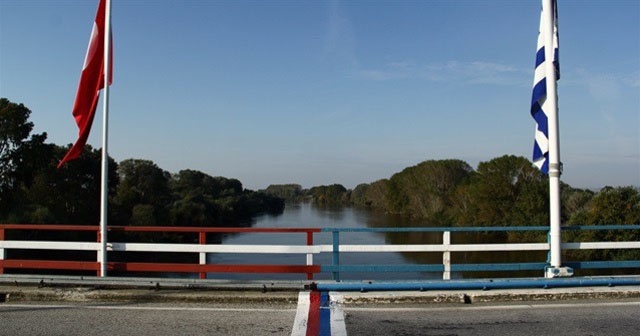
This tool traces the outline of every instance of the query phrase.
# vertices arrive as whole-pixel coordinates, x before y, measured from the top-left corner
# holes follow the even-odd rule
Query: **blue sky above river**
[[[114,83],[111,88],[110,155],[119,161],[132,157],[152,160],[165,170],[198,169],[211,175],[239,178],[247,188],[258,189],[273,183],[297,182],[306,187],[339,182],[350,188],[362,182],[372,182],[428,159],[461,158],[476,168],[477,163],[506,154],[530,157],[533,144],[534,123],[529,114],[540,5],[538,0],[367,1],[295,1],[113,0],[114,58]],[[563,181],[577,187],[601,187],[607,185],[640,185],[640,2],[636,0],[589,1],[559,0],[561,82],[559,88],[561,159],[564,164]],[[48,132],[50,142],[62,145],[76,141],[77,129],[70,114],[98,0],[0,0],[0,95],[30,107],[36,132]],[[101,147],[101,119],[97,116],[89,143]]]

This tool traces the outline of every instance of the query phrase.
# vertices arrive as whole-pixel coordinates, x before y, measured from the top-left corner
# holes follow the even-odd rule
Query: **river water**
[[[397,226],[399,218],[382,214],[376,214],[368,210],[349,207],[318,207],[309,203],[287,204],[283,213],[279,215],[263,215],[255,218],[251,226],[255,228],[364,228],[372,226],[381,227],[390,227]],[[268,255],[252,254],[216,254],[208,254],[208,263],[229,264],[273,264],[306,265],[306,255],[284,254],[272,254]],[[262,244],[285,245],[306,245],[306,233],[244,233],[224,236],[222,240],[222,244]],[[413,263],[400,253],[340,253],[340,261],[341,265],[356,264],[402,264]],[[352,279],[428,279],[441,278],[442,274],[413,272],[393,273],[341,273],[340,278],[345,280]],[[340,244],[390,244],[390,237],[384,233],[354,232],[340,232]],[[208,278],[237,279],[285,279],[290,280],[297,279],[301,280],[306,279],[306,274],[209,274]],[[314,233],[314,244],[332,244],[332,236],[331,232]],[[314,256],[314,264],[330,265],[332,261],[332,253],[322,253]],[[316,274],[313,279],[330,279],[332,274]]]
[[[255,228],[345,228],[434,226],[428,223],[351,207],[327,208],[315,206],[309,203],[287,204],[283,213],[279,215],[263,215],[255,218],[251,226]],[[421,232],[406,233],[340,232],[340,244],[442,244],[442,234]],[[393,265],[412,264],[442,264],[442,253],[414,253],[340,253],[340,265],[389,264]],[[284,254],[229,254],[211,253],[207,259],[209,264],[273,264],[306,265],[306,255]],[[306,245],[306,233],[245,233],[225,235],[222,239],[222,244],[239,244]],[[547,255],[543,252],[517,252],[483,253],[452,253],[452,260],[457,263],[480,263],[526,261],[544,261]],[[442,279],[442,273],[425,272],[350,273],[340,273],[340,280],[409,280]],[[227,279],[251,279],[302,280],[306,279],[306,274],[231,274],[208,274],[208,278]],[[452,237],[452,243],[466,243],[497,242],[506,238],[478,233],[457,234]],[[332,236],[330,232],[314,233],[314,244],[332,244]],[[331,265],[332,259],[331,253],[322,253],[314,256],[314,264]],[[473,277],[490,276],[538,276],[540,272],[512,274],[474,273]],[[314,279],[331,279],[331,273],[315,274]],[[452,278],[461,278],[464,274],[452,274]]]

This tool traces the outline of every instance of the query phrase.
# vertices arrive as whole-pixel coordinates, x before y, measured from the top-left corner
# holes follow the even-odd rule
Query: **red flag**
[[[79,138],[60,162],[57,168],[60,168],[64,163],[78,158],[82,152],[88,138],[93,121],[99,97],[99,92],[104,86],[104,45],[106,4],[106,0],[100,0],[87,51],[83,67],[72,113],[79,129]],[[110,65],[109,84],[112,84],[112,68]],[[109,63],[112,64],[112,49],[110,48]]]

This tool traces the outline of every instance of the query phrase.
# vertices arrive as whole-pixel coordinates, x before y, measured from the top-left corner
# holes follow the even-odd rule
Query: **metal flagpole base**
[[[545,278],[554,278],[569,277],[573,276],[574,273],[572,268],[570,267],[547,267],[545,270]]]

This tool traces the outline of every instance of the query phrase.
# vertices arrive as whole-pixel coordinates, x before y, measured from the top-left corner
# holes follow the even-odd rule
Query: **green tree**
[[[123,225],[135,224],[140,225],[156,225],[163,224],[160,220],[168,217],[168,207],[171,201],[171,194],[168,186],[170,175],[169,173],[161,169],[154,163],[148,160],[129,159],[121,162],[119,166],[119,176],[120,182],[114,200],[114,216],[118,224]],[[143,218],[151,222],[142,223]],[[136,207],[138,208],[134,214]]]
[[[218,212],[212,199],[207,200],[203,197],[187,196],[184,198],[175,200],[172,204],[170,210],[170,224],[174,226],[215,226],[218,220]]]
[[[101,154],[87,146],[80,158],[63,166],[60,170],[56,166],[68,149],[51,144],[46,144],[47,133],[30,135],[34,124],[28,121],[31,111],[23,105],[10,102],[5,98],[0,98],[0,175],[0,221],[13,222],[84,224],[97,224],[99,220],[100,179]],[[109,163],[109,189],[112,193],[117,185],[117,165],[110,158]]]
[[[382,179],[372,183],[366,188],[365,195],[365,204],[374,208],[386,210],[388,207],[387,201],[389,192],[389,179]]]
[[[368,207],[372,206],[372,201],[368,199],[367,195],[371,187],[370,184],[363,183],[358,185],[352,190],[350,199],[350,203],[356,206],[363,206]]]
[[[640,190],[630,187],[606,187],[598,192],[578,211],[570,218],[570,225],[593,225],[640,224]],[[570,240],[586,242],[593,241],[640,241],[640,230],[607,230],[603,231],[587,230],[581,230],[577,232],[571,232],[567,235]],[[633,250],[594,250],[592,251],[571,251],[571,256],[585,260],[615,260],[636,259],[640,258],[640,252]]]
[[[571,225],[584,225],[587,221],[587,206],[595,194],[593,191],[582,189],[577,189],[563,183],[561,186],[562,222]]]
[[[133,226],[154,226],[158,225],[159,221],[156,215],[156,211],[153,205],[146,204],[137,204],[133,207],[131,216],[129,220],[129,224]]]
[[[214,178],[202,172],[193,170],[182,170],[177,174],[173,175],[170,181],[170,187],[174,200],[170,210],[170,218],[173,225],[186,226],[214,226],[221,222],[221,216],[218,205],[216,203],[216,199],[222,195],[233,195],[241,192],[242,187],[239,181],[227,181],[223,178]]]
[[[274,185],[269,185],[264,191],[265,194],[280,198],[290,202],[295,202],[301,200],[303,196],[303,191],[301,185],[297,184],[278,184]]]
[[[27,189],[29,203],[48,209],[54,216],[56,223],[98,225],[100,215],[101,173],[101,151],[87,145],[78,159],[67,163],[58,169],[57,164],[59,160],[68,151],[69,147],[61,147],[55,146],[52,157],[48,165],[44,166],[35,176],[31,187]],[[108,193],[113,196],[118,184],[118,166],[113,159],[109,157],[108,166]]]
[[[450,222],[451,218],[449,209],[452,204],[452,198],[459,185],[468,183],[473,170],[466,162],[459,160],[430,160],[405,169],[401,172],[393,175],[389,181],[388,203],[390,212],[424,218],[429,218],[439,221],[439,224],[445,224]]]
[[[80,157],[58,169],[57,165],[60,159],[68,149],[49,144],[40,144],[34,149],[24,145],[22,153],[13,195],[14,201],[10,210],[3,212],[3,220],[21,223],[47,223],[86,224],[97,225],[99,221],[101,174],[101,152],[88,146]],[[112,195],[117,185],[117,164],[109,158],[109,190]]]
[[[33,128],[33,123],[28,121],[31,111],[22,104],[13,103],[6,98],[0,98],[0,211],[6,215],[16,205],[16,193],[19,183],[17,175],[19,171],[18,166],[20,162],[19,152],[25,153],[22,149],[30,134]],[[45,139],[47,135],[42,135]]]
[[[520,225],[546,225],[549,214],[547,178],[525,158],[510,155],[506,155],[486,162],[481,162],[478,166],[477,172],[469,190],[478,214],[475,219],[475,224],[497,226]]]
[[[339,184],[316,186],[308,190],[307,195],[311,196],[314,203],[318,205],[326,205],[330,206],[337,205],[348,205],[350,198],[350,194],[347,189],[343,186]]]
[[[14,175],[17,164],[16,152],[18,151],[29,136],[33,128],[33,123],[28,121],[31,111],[22,104],[11,103],[7,98],[0,98],[0,192],[10,189],[13,185],[15,179]]]
[[[284,208],[284,200],[267,194],[243,190],[240,180],[221,177],[213,177],[199,171],[191,170],[184,170],[172,176],[169,184],[174,201],[170,209],[170,217],[172,225],[201,226],[231,226],[246,223],[251,217],[261,213],[280,213]]]
[[[242,193],[243,189],[242,184],[239,180],[220,177],[213,177],[202,172],[194,170],[183,170],[171,177],[170,185],[172,191],[180,197],[188,195],[203,195],[210,197],[234,196]]]
[[[457,186],[451,197],[451,205],[449,211],[454,226],[470,226],[477,222],[478,208],[477,202],[474,201],[471,191],[471,183],[465,183]]]
[[[31,204],[35,201],[30,199],[30,190],[34,185],[50,167],[55,165],[55,153],[57,148],[55,145],[45,144],[46,134],[32,135],[30,140],[23,142],[19,148],[13,153],[13,172],[7,178],[6,182],[8,182],[0,193],[0,219],[4,218],[5,221],[18,222],[25,222],[38,223],[43,222],[50,216],[43,216],[45,209],[39,209],[39,215],[33,217],[27,213],[39,207],[37,204]]]
[[[610,187],[605,187],[596,194],[591,201],[588,207],[588,211],[587,224],[591,225],[610,224],[636,224],[640,223],[640,191],[630,186],[628,187],[620,187],[616,188]]]

